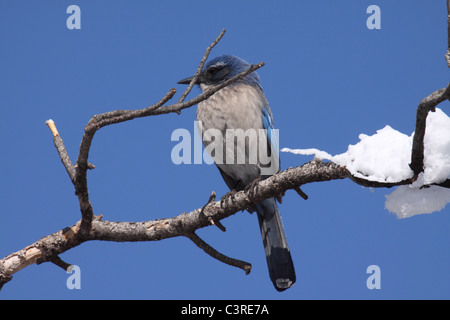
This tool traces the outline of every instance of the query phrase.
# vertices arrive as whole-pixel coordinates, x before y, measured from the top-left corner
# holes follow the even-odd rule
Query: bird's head
[[[227,80],[244,71],[250,67],[250,64],[244,60],[235,56],[229,55],[221,55],[209,61],[203,68],[196,82],[203,89],[220,84]],[[259,84],[259,77],[256,72],[252,72],[240,81],[251,84]],[[193,77],[189,77],[177,82],[180,84],[189,84]]]

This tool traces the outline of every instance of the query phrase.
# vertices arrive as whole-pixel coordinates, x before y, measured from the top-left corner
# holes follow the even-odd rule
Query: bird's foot
[[[261,176],[259,176],[251,182],[246,186],[244,190],[249,193],[248,194],[250,199],[253,199],[256,192],[257,192],[259,183],[261,180]]]
[[[231,190],[221,197],[220,203],[221,207],[222,207],[222,206],[225,202],[225,200],[229,198],[233,203],[234,199],[234,195],[238,192],[234,189],[231,189]]]

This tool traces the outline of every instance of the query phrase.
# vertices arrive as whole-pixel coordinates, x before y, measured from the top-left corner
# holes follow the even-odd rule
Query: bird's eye
[[[219,65],[220,66],[212,66],[207,69],[205,73],[205,80],[208,81],[212,83],[216,83],[223,80],[227,76],[229,72],[229,68],[228,67]]]
[[[212,67],[207,70],[208,75],[213,76],[222,68],[214,67]]]

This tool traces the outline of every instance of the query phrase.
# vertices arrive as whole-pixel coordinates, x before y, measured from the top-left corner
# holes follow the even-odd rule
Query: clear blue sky
[[[449,71],[444,59],[447,44],[446,1],[219,1],[0,1],[0,146],[0,198],[2,206],[0,229],[0,257],[20,250],[44,236],[71,225],[80,219],[78,199],[54,148],[50,132],[44,123],[49,118],[54,120],[74,162],[84,126],[92,115],[117,109],[146,107],[157,101],[173,86],[180,92],[185,88],[175,82],[194,73],[206,48],[225,27],[228,32],[210,56],[227,53],[239,56],[251,63],[267,62],[258,72],[280,133],[280,147],[317,148],[333,154],[345,152],[348,145],[356,143],[360,133],[373,134],[387,124],[408,135],[413,132],[416,108],[421,99],[449,82]],[[64,299],[385,299],[450,298],[450,207],[438,213],[399,220],[384,208],[385,195],[392,190],[369,190],[347,180],[310,184],[302,188],[310,197],[306,202],[292,191],[287,193],[280,208],[297,273],[297,284],[282,294],[275,291],[269,279],[256,216],[243,212],[222,221],[228,231],[224,233],[213,227],[200,230],[198,234],[218,250],[232,257],[248,261],[254,266],[250,275],[212,259],[187,239],[177,238],[157,242],[131,243],[89,242],[64,253],[61,259],[81,267],[81,290],[67,290],[66,285],[67,274],[52,264],[33,265],[17,273],[0,293],[0,299],[21,298]],[[97,166],[88,176],[91,200],[96,213],[111,221],[142,221],[175,216],[203,206],[214,189],[220,198],[227,190],[216,167],[207,165],[173,165],[170,156],[174,144],[170,138],[173,130],[184,127],[194,133],[195,106],[179,115],[175,114],[139,119],[105,128],[95,135],[89,160]],[[68,30],[66,9],[71,3],[81,7],[81,30]],[[366,8],[372,4],[381,7],[381,30],[368,30]],[[368,290],[366,268],[377,264],[381,271],[381,289]],[[312,159],[283,153],[281,157],[283,168],[300,165]],[[449,114],[450,102],[445,102],[440,107]],[[190,98],[201,92],[195,87]]]

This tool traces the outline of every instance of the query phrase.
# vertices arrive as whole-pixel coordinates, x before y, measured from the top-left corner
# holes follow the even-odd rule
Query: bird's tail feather
[[[286,290],[294,284],[296,280],[295,271],[283,227],[281,219],[275,199],[276,198],[269,198],[256,205],[256,209],[262,237],[267,261],[269,273],[271,279],[275,287],[279,291]]]

